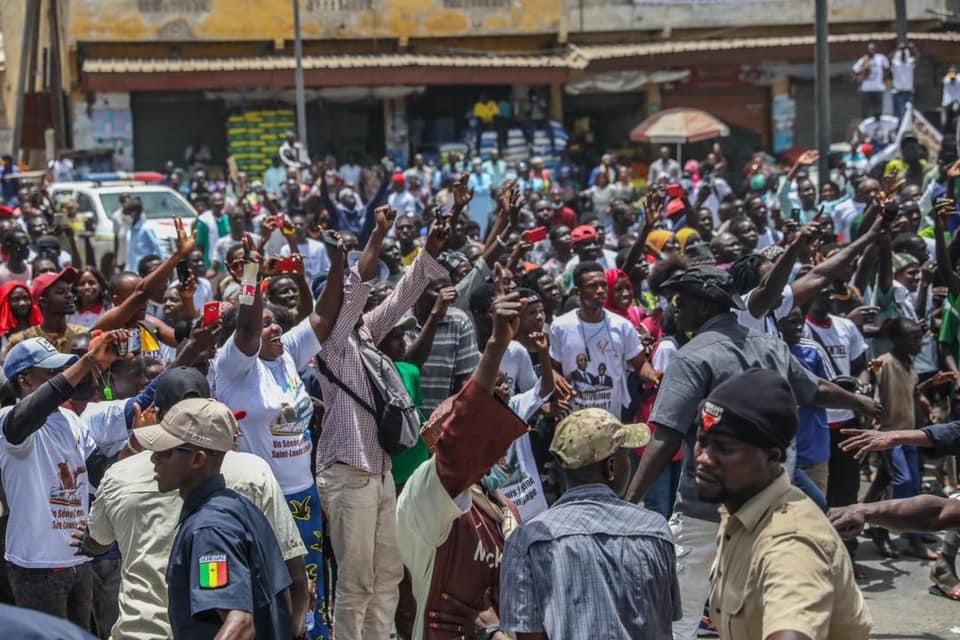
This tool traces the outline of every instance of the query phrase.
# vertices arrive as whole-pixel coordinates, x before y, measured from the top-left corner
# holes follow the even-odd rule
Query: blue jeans
[[[894,100],[894,107],[895,115],[898,119],[902,117],[905,111],[906,106],[908,102],[910,103],[914,102],[914,92],[910,91],[896,91],[893,96]]]
[[[671,462],[649,488],[644,498],[644,507],[660,514],[669,519],[672,513],[682,469],[682,462]]]

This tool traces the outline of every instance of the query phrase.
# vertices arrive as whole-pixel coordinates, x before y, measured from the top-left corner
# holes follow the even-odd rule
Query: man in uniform
[[[158,488],[150,451],[141,451],[114,464],[106,472],[98,488],[86,531],[76,534],[82,554],[95,555],[106,553],[116,540],[122,557],[119,605],[120,615],[111,633],[116,638],[134,637],[140,640],[165,640],[172,636],[168,616],[167,584],[164,576],[183,504],[177,492],[161,492]],[[316,574],[319,568],[305,566],[306,550],[276,478],[264,459],[249,453],[230,451],[224,457],[221,471],[228,487],[250,498],[266,516],[277,538],[293,583],[290,588],[293,617],[293,637],[300,635],[305,624],[309,598],[307,573]],[[157,378],[153,406],[160,421],[177,403],[188,398],[208,398],[211,394],[206,378],[194,368],[173,367]],[[133,449],[140,449],[135,437],[129,441]]]
[[[781,464],[798,427],[797,404],[788,381],[777,372],[758,368],[732,377],[715,387],[699,409],[696,454],[696,485],[702,501],[722,504],[717,556],[711,570],[710,615],[722,639],[761,640],[867,639],[872,623],[842,541],[818,506],[792,485]]]
[[[205,638],[251,638],[286,639],[291,637],[291,603],[288,588],[291,582],[277,539],[264,515],[250,500],[227,488],[220,470],[225,453],[234,449],[238,425],[231,411],[223,404],[208,398],[188,398],[170,409],[159,424],[136,430],[137,440],[152,453],[160,491],[179,490],[184,503],[166,574],[169,598],[168,610],[174,637]]]

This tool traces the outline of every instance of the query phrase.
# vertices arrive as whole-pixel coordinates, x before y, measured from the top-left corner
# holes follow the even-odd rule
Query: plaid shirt
[[[317,468],[321,469],[335,462],[342,462],[373,474],[383,473],[389,457],[380,446],[377,437],[378,427],[374,417],[322,374],[317,376],[322,391],[325,407],[321,433],[317,448]],[[337,320],[318,357],[324,361],[333,375],[373,406],[374,398],[360,358],[356,324],[360,318],[373,285],[373,281],[363,282],[355,266],[347,272],[344,287],[344,300]],[[422,294],[428,283],[445,275],[447,271],[426,252],[422,252],[403,275],[390,295],[379,305],[362,316],[361,337],[378,345]]]

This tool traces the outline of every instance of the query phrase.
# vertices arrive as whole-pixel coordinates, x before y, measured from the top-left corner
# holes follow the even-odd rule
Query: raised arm
[[[450,227],[443,219],[436,219],[431,227],[422,252],[417,257],[398,282],[396,286],[383,302],[363,316],[363,324],[375,344],[379,344],[405,312],[411,309],[429,282],[440,278],[446,273],[445,269],[436,262],[436,258],[445,245],[450,233]]]
[[[318,340],[322,343],[327,339],[336,323],[340,313],[344,297],[344,281],[347,259],[346,250],[341,239],[337,233],[338,244],[334,247],[327,243],[326,247],[330,261],[330,268],[323,290],[317,300],[310,317],[310,321]]]
[[[883,222],[882,218],[877,218],[868,231],[857,239],[817,265],[809,272],[790,285],[794,296],[795,305],[802,306],[811,299],[821,290],[832,283],[835,279],[843,277],[850,264],[873,243],[877,240]]]
[[[944,236],[947,232],[945,221],[945,216],[952,215],[953,211],[953,202],[941,200],[937,204],[933,214],[937,269],[942,280],[954,296],[960,296],[960,277],[955,271]]]
[[[162,297],[166,285],[178,262],[187,258],[195,246],[196,236],[196,231],[191,235],[187,235],[181,219],[175,217],[174,222],[177,235],[177,246],[173,254],[168,258],[156,269],[141,280],[131,295],[119,305],[108,311],[97,321],[93,328],[105,331],[124,327],[142,309],[146,306],[151,296],[158,299]]]
[[[778,257],[759,285],[751,294],[748,301],[748,310],[753,317],[760,318],[777,307],[780,302],[782,291],[788,283],[794,265],[804,249],[809,247],[818,229],[815,222],[801,228],[797,236],[782,255]]]
[[[78,385],[89,375],[100,374],[104,372],[119,358],[116,346],[119,342],[128,340],[129,334],[126,330],[117,330],[98,335],[91,340],[88,352],[62,373],[39,385],[17,403],[7,416],[3,424],[3,433],[9,443],[15,445],[23,443],[30,435],[40,429],[54,412],[58,410],[61,403],[72,397]],[[26,380],[18,380],[18,384],[22,389]],[[17,377],[25,377],[25,373]]]
[[[234,340],[237,347],[242,353],[248,356],[255,356],[260,350],[263,325],[263,297],[262,288],[257,281],[254,287],[254,296],[251,304],[238,304],[238,307]],[[253,263],[259,265],[262,260],[260,254],[254,250],[252,239],[248,234],[243,238],[244,252],[244,264]]]

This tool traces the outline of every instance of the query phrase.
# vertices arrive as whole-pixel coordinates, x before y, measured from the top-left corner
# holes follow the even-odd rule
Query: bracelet
[[[492,626],[484,629],[477,633],[476,640],[492,640],[496,634],[501,633],[502,629],[497,626]]]
[[[507,248],[508,244],[502,239],[500,235],[496,235],[496,242],[499,247],[503,248]]]

